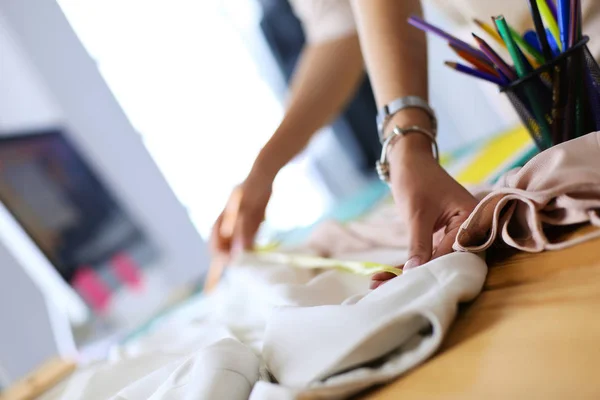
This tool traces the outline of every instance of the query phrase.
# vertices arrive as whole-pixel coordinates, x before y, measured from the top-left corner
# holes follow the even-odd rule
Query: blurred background
[[[0,382],[9,383],[52,354],[89,354],[130,333],[140,324],[200,288],[209,263],[206,239],[233,186],[244,179],[255,157],[282,119],[288,82],[304,41],[303,30],[286,0],[1,0],[0,5],[0,287],[0,325],[11,329],[0,329]],[[375,105],[366,79],[344,114],[315,137],[307,148],[277,176],[262,235],[311,224],[333,205],[374,182],[373,165],[379,151],[374,125]],[[498,99],[496,89],[444,69],[443,60],[455,57],[442,41],[430,40],[431,100],[441,123],[440,150],[448,151],[514,126],[516,119]],[[427,19],[445,28],[451,25],[436,8],[426,2]]]

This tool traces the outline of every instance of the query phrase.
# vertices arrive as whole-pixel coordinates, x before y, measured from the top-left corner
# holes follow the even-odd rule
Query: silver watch
[[[400,111],[409,108],[416,108],[421,109],[427,113],[431,120],[433,134],[437,136],[437,119],[434,111],[425,100],[417,96],[406,96],[392,101],[381,108],[378,113],[376,118],[377,126],[380,142],[383,144],[385,140],[384,131],[388,122],[391,117]]]

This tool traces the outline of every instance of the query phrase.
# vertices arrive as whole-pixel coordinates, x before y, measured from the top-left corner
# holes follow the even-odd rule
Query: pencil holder
[[[592,56],[587,46],[590,37],[584,36],[578,43],[549,62],[541,66],[526,76],[502,88],[501,92],[506,94],[540,150],[544,150],[554,145],[600,129],[600,68]]]

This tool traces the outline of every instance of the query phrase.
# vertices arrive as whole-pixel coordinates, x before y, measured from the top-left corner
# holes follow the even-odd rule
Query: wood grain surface
[[[366,394],[361,398],[373,400],[410,399],[546,399],[600,399],[600,239],[560,251],[531,254],[521,253],[506,257],[491,256],[489,272],[483,292],[475,301],[463,308],[438,354],[421,366],[386,386]]]

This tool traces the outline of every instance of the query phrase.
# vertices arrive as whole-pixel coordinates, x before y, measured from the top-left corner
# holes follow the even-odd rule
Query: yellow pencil
[[[554,38],[557,45],[562,52],[562,48],[559,28],[557,22],[552,13],[545,0],[537,0],[537,5],[543,20],[546,25]]]
[[[483,30],[500,45],[505,49],[507,48],[505,43],[501,37],[495,29],[490,25],[477,19],[473,19],[474,23],[480,27]],[[524,55],[527,59],[529,63],[534,67],[532,68],[538,68],[541,64],[535,60],[532,56],[525,52]]]
[[[501,46],[506,48],[506,44],[504,42],[501,37],[494,28],[490,25],[477,19],[473,19],[474,23],[480,27],[483,30],[491,37],[498,42]]]

